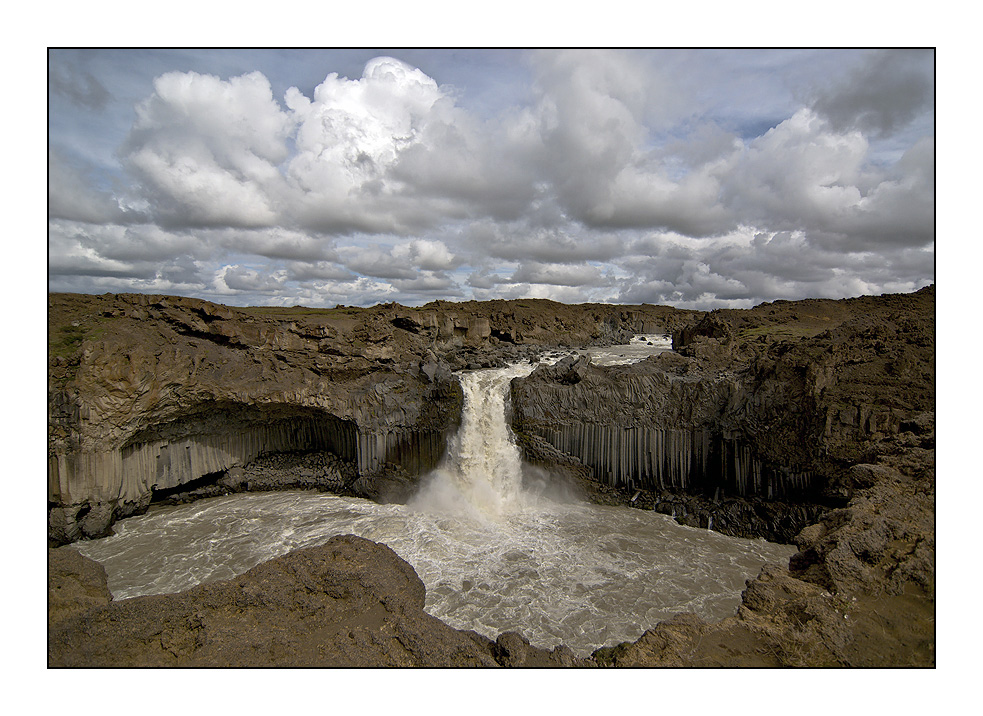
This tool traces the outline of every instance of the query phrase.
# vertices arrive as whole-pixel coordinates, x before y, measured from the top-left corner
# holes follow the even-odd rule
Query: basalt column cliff
[[[636,501],[684,519],[690,524],[747,536],[762,535],[788,543],[826,507],[844,504],[856,486],[849,470],[856,463],[883,462],[917,475],[932,470],[934,454],[934,288],[911,295],[831,301],[775,302],[747,311],[716,311],[674,333],[674,350],[633,365],[597,368],[584,359],[570,358],[513,383],[514,424],[525,440],[530,459],[546,464],[561,462],[584,465],[595,480],[633,492]]]

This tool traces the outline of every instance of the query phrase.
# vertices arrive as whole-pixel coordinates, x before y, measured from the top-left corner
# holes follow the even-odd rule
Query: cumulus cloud
[[[68,221],[51,221],[49,225],[49,273],[71,273],[74,266],[80,270],[106,275],[128,275],[139,279],[154,276],[162,263],[199,253],[194,236],[167,232],[155,226],[98,225]]]
[[[393,58],[381,57],[368,62],[360,79],[352,80],[331,73],[315,90],[311,99],[292,87],[284,98],[297,122],[296,153],[286,168],[291,190],[291,208],[303,226],[320,231],[402,234],[431,227],[450,218],[464,218],[479,210],[474,205],[491,207],[493,214],[516,214],[527,201],[528,180],[510,156],[510,146],[495,145],[494,129],[487,135],[480,123],[456,106],[454,99],[423,72]]]
[[[594,217],[607,215],[611,185],[620,172],[630,163],[647,134],[641,115],[646,104],[647,85],[642,68],[623,55],[610,52],[567,52],[538,54],[538,102],[536,109],[540,139],[543,145],[542,170],[551,183],[557,199],[570,215],[589,224]]]
[[[275,303],[282,305],[333,306],[338,305],[352,305],[361,306],[393,301],[405,301],[406,296],[401,296],[395,287],[390,283],[365,277],[358,277],[350,280],[334,280],[303,283],[279,294]]]
[[[409,261],[413,265],[422,269],[434,271],[445,270],[454,268],[460,264],[460,260],[451,253],[443,242],[428,240],[414,240],[394,247],[393,258],[398,261],[403,260]]]
[[[389,279],[410,279],[418,275],[419,271],[439,272],[457,267],[462,262],[454,256],[442,242],[429,240],[415,240],[398,243],[392,246],[376,245],[365,247],[350,246],[339,251],[342,263],[356,272],[370,276]]]
[[[812,241],[801,231],[759,232],[743,227],[727,235],[694,243],[678,235],[654,236],[639,240],[630,248],[630,254],[618,262],[627,277],[620,280],[619,300],[628,303],[669,303],[683,307],[697,307],[708,304],[726,307],[749,307],[764,300],[822,297],[828,298],[893,291],[912,291],[930,283],[933,253],[930,248],[915,249],[902,247],[874,253],[863,248],[850,252],[826,248]]]
[[[155,210],[160,222],[176,226],[270,226],[277,217],[277,198],[283,190],[278,164],[288,157],[287,139],[294,123],[274,99],[268,79],[256,71],[226,81],[211,75],[171,72],[154,80],[154,94],[136,107],[137,118],[121,151],[125,165],[141,184],[143,196]]]
[[[275,294],[282,288],[287,274],[281,270],[271,273],[261,272],[251,268],[237,265],[223,266],[215,275],[215,286],[220,292],[224,290],[230,293],[239,292]]]
[[[715,74],[722,52],[689,73],[680,71],[699,54],[632,51],[541,51],[527,57],[532,84],[494,113],[485,94],[480,118],[466,109],[465,88],[440,83],[440,62],[428,73],[397,58],[376,57],[353,80],[330,71],[313,89],[300,90],[296,79],[270,78],[248,66],[226,79],[204,72],[165,72],[153,77],[118,148],[119,168],[98,167],[73,136],[59,134],[49,151],[49,272],[52,286],[67,290],[174,290],[235,302],[422,302],[437,297],[545,297],[557,300],[617,300],[707,307],[812,295],[851,295],[856,291],[918,288],[934,278],[934,125],[932,55],[916,51],[790,53],[797,71],[777,74],[787,54],[739,55],[752,69],[737,92],[734,72]],[[73,70],[56,51],[50,93],[70,106],[111,111],[115,100],[93,68]],[[780,89],[793,77],[807,89]],[[812,55],[823,61],[808,75]],[[753,104],[765,101],[767,117]]]
[[[860,132],[855,131],[844,134],[830,131],[825,122],[810,110],[804,109],[750,143],[734,170],[725,180],[725,200],[749,223],[766,224],[773,229],[792,229],[806,226],[819,228],[832,222],[860,200],[862,190],[857,186],[869,144]]]

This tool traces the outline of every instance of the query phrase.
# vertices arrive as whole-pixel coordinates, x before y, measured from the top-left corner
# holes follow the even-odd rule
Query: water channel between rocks
[[[536,493],[535,480],[521,485],[522,464],[504,417],[504,399],[511,378],[529,373],[533,366],[522,364],[508,368],[465,373],[461,377],[465,403],[462,425],[441,468],[425,478],[418,495],[407,505],[382,505],[366,500],[307,491],[231,495],[174,507],[159,508],[116,524],[114,536],[69,546],[104,564],[115,599],[180,591],[199,583],[231,578],[264,561],[297,548],[317,545],[336,534],[353,534],[386,544],[413,566],[427,588],[426,610],[455,628],[475,630],[494,639],[501,631],[518,630],[536,646],[551,648],[563,643],[584,657],[596,648],[638,638],[645,629],[680,612],[693,612],[712,622],[735,614],[745,583],[767,563],[786,563],[795,548],[759,540],[739,539],[679,525],[665,515],[627,508],[598,506]],[[665,349],[664,343],[647,341],[649,353]],[[614,361],[625,352],[612,349],[607,352]],[[636,340],[630,348],[647,351]]]

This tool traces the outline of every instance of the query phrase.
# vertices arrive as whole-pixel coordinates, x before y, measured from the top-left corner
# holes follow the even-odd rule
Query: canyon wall
[[[849,469],[856,463],[880,462],[916,476],[934,471],[934,287],[913,294],[832,301],[775,302],[746,311],[714,311],[673,333],[674,350],[628,366],[595,366],[585,357],[567,359],[512,382],[512,422],[530,461],[547,467],[562,462],[587,471],[592,478],[632,496],[632,503],[688,518],[685,523],[740,534],[789,541],[826,508],[846,505],[856,486]]]
[[[801,498],[816,490],[807,455],[797,450],[782,456],[766,456],[756,449],[752,428],[780,410],[786,419],[795,420],[795,411],[808,409],[793,403],[786,391],[754,392],[737,376],[726,372],[699,376],[679,375],[680,355],[664,354],[631,366],[601,368],[589,365],[588,358],[568,359],[553,367],[543,367],[526,378],[512,383],[513,425],[518,432],[534,434],[593,469],[596,478],[614,487],[691,491],[711,496],[725,494],[776,499]]]
[[[379,496],[370,476],[421,475],[437,465],[460,418],[462,395],[452,370],[487,366],[534,355],[542,347],[617,343],[638,331],[683,324],[696,314],[663,307],[565,306],[547,301],[443,303],[413,309],[392,304],[365,309],[235,308],[174,296],[53,294],[49,297],[48,474],[49,536],[54,543],[107,534],[114,519],[144,511],[155,494],[245,465],[265,454],[304,451],[328,452],[353,465],[351,473],[363,479],[348,486],[357,494]]]
[[[282,475],[302,475],[302,486],[376,489],[376,477],[418,472],[437,461],[460,415],[462,395],[451,371],[534,357],[540,348],[611,345],[640,332],[672,332],[675,350],[632,366],[600,368],[575,357],[512,382],[511,419],[527,459],[576,480],[593,499],[661,510],[688,524],[794,542],[799,548],[787,568],[769,564],[746,588],[737,615],[713,625],[686,614],[648,629],[638,641],[598,650],[585,666],[935,666],[935,292],[932,286],[911,294],[840,300],[775,301],[742,311],[684,312],[662,307],[564,306],[544,301],[433,304],[417,309],[391,305],[362,309],[235,309],[190,299],[161,296],[49,296],[48,433],[49,540],[55,544],[107,533],[114,519],[144,509],[156,492],[172,493],[220,472],[220,481],[276,490]],[[101,567],[59,549],[49,554],[49,665],[94,663],[84,655],[117,654],[105,645],[123,643],[127,652],[107,665],[238,664],[244,642],[288,647],[258,656],[262,664],[325,665],[324,653],[307,650],[303,619],[283,630],[292,610],[307,615],[312,592],[350,590],[359,609],[341,615],[340,665],[441,664],[572,665],[562,646],[550,654],[535,652],[516,633],[476,642],[473,632],[426,645],[426,657],[408,659],[404,644],[388,651],[392,623],[361,624],[351,645],[352,618],[364,615],[363,575],[332,575],[322,569],[336,554],[287,555],[227,584],[112,604]],[[356,545],[344,568],[361,564],[385,581],[406,571],[370,545]],[[271,602],[255,603],[257,621],[242,642],[242,609],[268,590],[286,595],[270,620]],[[420,641],[448,630],[433,619],[420,629]],[[298,558],[316,579],[296,580]],[[169,609],[172,615],[163,633],[153,620]],[[224,613],[235,637],[223,646]],[[219,648],[193,655],[205,641]]]
[[[913,294],[830,301],[775,302],[744,311],[691,312],[656,306],[566,305],[537,300],[429,304],[416,309],[390,304],[365,309],[235,308],[166,295],[49,296],[48,474],[49,534],[54,543],[107,534],[113,520],[145,509],[155,494],[245,465],[266,454],[305,451],[329,453],[351,465],[351,493],[379,498],[381,478],[409,481],[437,465],[460,418],[462,395],[453,370],[488,367],[538,355],[540,350],[620,343],[640,332],[672,332],[675,350],[630,366],[597,367],[573,358],[512,383],[513,424],[530,460],[549,468],[575,462],[590,481],[621,493],[620,500],[678,515],[703,526],[723,524],[724,516],[705,507],[733,497],[787,506],[798,514],[779,535],[786,541],[818,513],[792,506],[837,506],[852,495],[850,466],[878,460],[903,470],[934,441],[934,287]],[[751,525],[750,517],[732,515],[731,523]],[[752,525],[750,534],[776,534]],[[911,469],[926,470],[926,457]]]

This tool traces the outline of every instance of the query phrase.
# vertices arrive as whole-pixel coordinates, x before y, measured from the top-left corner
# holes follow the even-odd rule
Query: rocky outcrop
[[[512,383],[513,425],[521,432],[532,432],[592,468],[599,479],[610,485],[654,490],[668,488],[774,499],[805,494],[813,487],[808,465],[790,461],[780,464],[769,462],[750,450],[747,425],[763,413],[789,407],[788,387],[771,392],[754,391],[732,372],[706,372],[677,354],[666,353],[633,366],[602,368],[585,365],[585,359],[537,370],[530,377]],[[751,404],[762,412],[745,420]]]
[[[145,510],[155,493],[172,491],[208,476],[217,483],[227,471],[245,467],[264,455],[291,452],[327,452],[351,464],[361,481],[355,492],[368,495],[406,492],[407,483],[436,466],[460,417],[461,392],[451,370],[499,364],[548,346],[612,342],[657,322],[666,331],[693,314],[663,307],[565,306],[545,301],[433,304],[415,309],[390,304],[367,309],[239,309],[174,296],[52,294],[49,299],[49,416],[48,471],[49,535],[54,544],[109,534],[113,520]]]
[[[794,666],[931,667],[935,665],[935,612],[934,481],[911,478],[878,466],[860,465],[851,470],[865,478],[877,473],[876,482],[858,490],[846,507],[830,512],[796,536],[799,549],[788,569],[775,565],[765,567],[757,578],[748,582],[737,615],[711,625],[692,615],[680,615],[649,630],[638,640],[599,650],[593,656],[603,666]]]
[[[811,404],[800,385],[778,381],[755,384],[739,371],[707,368],[697,359],[666,353],[631,366],[593,367],[583,358],[540,369],[512,385],[513,428],[526,437],[525,445],[540,439],[588,468],[595,479],[624,493],[632,506],[658,510],[694,527],[711,527],[729,534],[764,537],[785,543],[818,516],[824,486],[821,469],[797,440],[780,453],[764,451],[760,446],[778,423],[784,430],[807,417]],[[546,467],[556,460],[543,461],[527,451],[528,460]]]
[[[834,301],[783,302],[777,310],[771,303],[743,313],[716,311],[673,335],[676,352],[662,354],[631,366],[596,367],[583,358],[571,358],[512,382],[513,427],[523,438],[527,459],[541,465],[562,462],[551,457],[543,461],[543,442],[589,470],[595,479],[624,492],[623,502],[675,515],[681,522],[737,534],[789,541],[802,528],[816,520],[825,507],[843,506],[853,493],[856,476],[850,467],[858,462],[881,462],[919,474],[931,471],[934,452],[934,289],[925,289],[915,294]]]
[[[48,667],[171,667],[234,666],[340,667],[561,666],[588,665],[563,647],[548,651],[531,647],[519,634],[505,633],[495,642],[473,632],[457,631],[424,612],[425,587],[412,568],[387,547],[353,536],[338,536],[319,547],[301,549],[261,564],[232,580],[197,586],[183,593],[141,597],[115,602],[109,598],[105,574],[99,565],[70,550],[49,550],[49,594]]]

